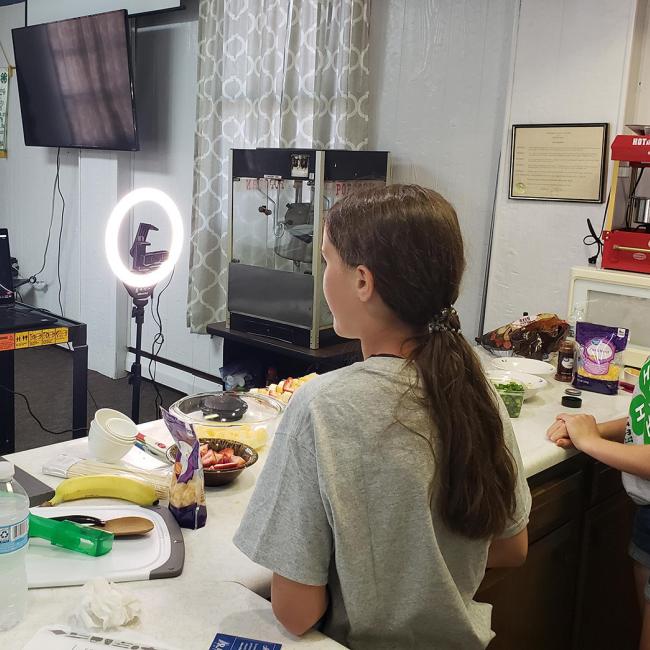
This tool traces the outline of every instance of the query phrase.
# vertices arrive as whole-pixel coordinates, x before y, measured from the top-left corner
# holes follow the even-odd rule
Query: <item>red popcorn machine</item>
[[[650,126],[633,126],[634,135],[617,135],[612,144],[613,177],[603,234],[602,268],[650,274],[650,171],[644,175],[646,168],[650,166]]]

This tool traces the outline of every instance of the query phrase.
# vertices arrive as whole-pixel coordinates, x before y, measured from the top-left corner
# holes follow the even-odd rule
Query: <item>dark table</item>
[[[73,395],[72,438],[79,438],[87,435],[87,384],[88,356],[86,332],[86,324],[56,315],[57,321],[39,326],[32,325],[22,328],[17,326],[13,332],[0,332],[0,454],[13,453],[15,449],[14,371],[14,353],[23,349],[66,343],[71,343],[73,358]],[[40,311],[47,316],[56,316],[48,311],[35,309],[31,312],[36,314]],[[56,387],[56,377],[51,382]]]
[[[281,377],[292,376],[297,377],[313,371],[324,372],[346,366],[362,359],[360,342],[356,340],[349,340],[315,349],[306,348],[283,341],[228,328],[224,321],[207,325],[207,331],[210,335],[219,337],[224,339],[223,357],[224,367],[230,362],[253,356],[264,364],[276,366]]]

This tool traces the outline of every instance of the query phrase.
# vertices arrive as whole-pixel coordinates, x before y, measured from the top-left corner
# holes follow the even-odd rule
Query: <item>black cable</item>
[[[158,328],[158,332],[153,337],[151,349],[151,358],[149,359],[148,368],[150,379],[153,385],[156,395],[154,402],[155,413],[158,413],[159,408],[163,403],[163,398],[158,385],[155,380],[155,375],[157,367],[156,358],[159,355],[165,340],[160,312],[160,300],[163,293],[169,286],[172,280],[174,273],[173,269],[168,281],[155,298],[156,306],[154,312],[154,299],[152,295],[151,304],[151,314],[154,321]]]
[[[56,163],[57,167],[56,178],[56,184],[58,192],[62,202],[61,215],[58,243],[57,268],[58,288],[58,302],[60,310],[60,315],[64,317],[64,313],[61,296],[62,291],[61,272],[61,250],[62,236],[64,225],[65,202],[60,185],[60,153],[61,149],[60,146],[57,150],[57,159]]]
[[[54,219],[56,189],[58,182],[59,169],[57,163],[57,173],[56,173],[52,189],[51,210],[51,214],[46,243],[44,251],[42,264],[40,269],[33,275],[29,276],[28,280],[30,284],[34,284],[36,282],[37,276],[41,274],[45,268],[50,241],[52,228]],[[57,158],[58,160],[58,153]]]
[[[91,400],[93,403],[96,411],[99,410],[99,407],[97,402],[92,392],[91,392],[89,387],[87,387],[87,392],[91,399]]]
[[[0,389],[4,390],[12,394],[12,395],[21,397],[25,402],[28,411],[31,417],[34,419],[41,429],[47,433],[54,435],[64,435],[62,434],[72,433],[72,429],[68,429],[61,431],[53,431],[45,427],[40,420],[34,413],[32,410],[27,396],[22,393],[12,390],[0,384]]]
[[[603,245],[602,239],[611,193],[611,189],[608,194],[605,206],[599,235],[596,234],[590,219],[587,219],[587,224],[590,234],[583,238],[583,243],[588,246],[593,245],[597,245],[597,249],[596,254],[588,258],[588,264],[596,264],[599,257],[602,251]]]

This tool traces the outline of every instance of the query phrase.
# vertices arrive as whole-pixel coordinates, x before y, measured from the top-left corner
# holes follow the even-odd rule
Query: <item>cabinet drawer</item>
[[[536,487],[531,490],[532,498],[531,516],[528,528],[529,542],[531,544],[574,518],[579,518],[583,503],[584,486],[582,473],[578,471],[565,477],[551,480]]]
[[[623,490],[621,476],[621,472],[599,462],[594,462],[591,468],[591,485],[589,501],[590,506],[595,505],[601,502]]]

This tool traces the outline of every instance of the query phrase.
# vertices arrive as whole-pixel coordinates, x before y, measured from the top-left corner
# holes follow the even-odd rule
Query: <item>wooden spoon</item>
[[[149,519],[144,517],[130,516],[119,517],[108,520],[102,520],[96,517],[84,515],[69,515],[65,516],[59,516],[52,518],[59,520],[66,520],[83,525],[91,524],[90,527],[113,533],[115,537],[143,535],[151,531],[154,527],[154,523]]]
[[[154,528],[154,523],[148,518],[133,516],[125,516],[104,521],[104,526],[92,526],[95,528],[113,533],[115,537],[128,536],[144,535],[149,532]]]

